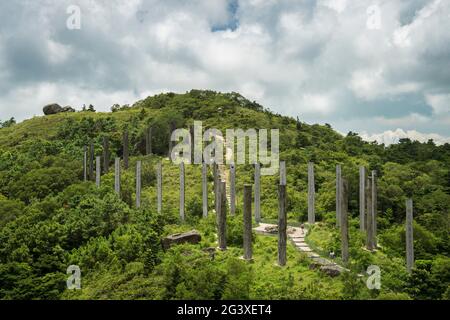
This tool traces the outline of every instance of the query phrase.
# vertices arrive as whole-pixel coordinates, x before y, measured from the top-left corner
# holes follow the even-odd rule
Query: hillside
[[[208,91],[193,90],[185,94],[160,94],[137,102],[131,106],[116,106],[108,113],[86,111],[37,117],[0,129],[0,299],[450,299],[450,144],[438,146],[431,141],[424,143],[404,139],[395,145],[387,146],[365,142],[354,132],[342,137],[328,125],[310,125],[296,119],[276,114],[236,93],[219,93]],[[258,235],[254,237],[254,260],[251,264],[242,261],[242,186],[253,181],[252,165],[237,166],[237,215],[228,219],[228,250],[211,256],[206,249],[216,246],[215,214],[202,218],[201,166],[186,166],[186,223],[178,221],[178,167],[167,161],[169,125],[173,121],[178,128],[187,128],[194,120],[203,122],[203,128],[280,129],[280,157],[287,162],[288,224],[295,225],[307,221],[307,162],[315,162],[316,222],[306,241],[325,257],[331,250],[340,256],[340,239],[335,219],[335,166],[339,163],[349,183],[350,271],[333,278],[310,268],[310,260],[292,246],[288,246],[288,266],[281,268],[276,266],[277,238]],[[83,147],[93,140],[97,154],[101,154],[103,136],[109,137],[111,158],[122,156],[122,132],[128,129],[130,141],[130,168],[122,173],[122,199],[114,193],[114,171],[103,175],[100,189],[92,182],[83,182]],[[364,249],[364,236],[359,232],[358,177],[360,165],[378,172],[378,250],[372,253]],[[263,176],[261,183],[261,208],[264,221],[275,221],[278,215],[277,184],[278,176]],[[405,267],[405,199],[414,199],[414,240],[416,267],[409,275]],[[159,243],[165,235],[197,229],[203,238],[199,244],[176,246],[165,252]],[[378,265],[382,271],[381,290],[369,290],[358,274],[364,274],[370,265]],[[143,162],[143,180],[142,209],[135,209],[135,164],[139,159]],[[162,214],[156,213],[156,165],[162,158],[164,169]],[[82,290],[70,291],[66,289],[68,265],[78,265],[82,273]],[[153,155],[145,156],[144,132],[150,124],[153,128]],[[209,203],[212,212],[214,195],[210,192]]]

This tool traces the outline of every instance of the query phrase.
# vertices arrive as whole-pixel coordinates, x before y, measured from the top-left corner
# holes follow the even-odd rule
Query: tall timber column
[[[98,156],[96,158],[96,186],[99,187],[100,187],[101,179],[101,158],[102,157]]]
[[[105,174],[109,172],[110,155],[109,152],[109,138],[105,136],[104,138],[103,136],[103,171]]]
[[[216,215],[218,215],[219,201],[219,177],[218,179],[219,174],[218,169],[218,165],[214,162],[213,164],[212,162],[213,174],[213,185],[214,199],[214,203]]]
[[[287,181],[286,176],[287,173],[286,168],[286,162],[284,161],[280,161],[279,165],[280,175],[280,185],[287,185]]]
[[[236,168],[234,163],[233,163],[231,164],[230,165],[230,213],[233,217],[235,215],[236,207],[236,184],[235,186],[236,178]]]
[[[346,179],[341,179],[341,200],[340,198],[341,209],[340,213],[341,213],[340,227],[341,231],[341,255],[344,265],[348,265],[349,255],[349,243],[348,220],[348,183]]]
[[[120,162],[120,158],[116,158],[115,161],[115,191],[119,196],[120,197]]]
[[[377,247],[377,185],[376,172],[374,169],[371,174],[372,174],[372,184],[371,188],[372,194],[372,207],[371,211],[372,215],[372,229],[374,230],[372,231],[373,245],[375,250]]]
[[[190,128],[190,148],[191,156],[190,163],[193,164],[195,163],[195,142],[194,144],[195,138],[194,129],[194,125],[191,125]]]
[[[255,196],[254,202],[255,200],[255,220],[258,224],[259,223],[261,222],[261,218],[260,193],[261,188],[260,181],[261,176],[260,169],[260,164],[258,161],[255,165],[254,179],[255,191],[254,198]]]
[[[123,152],[124,168],[127,169],[128,169],[129,165],[129,138],[128,131],[125,131],[123,134]]]
[[[341,207],[340,203],[341,195],[341,165],[336,165],[336,224],[338,228],[340,225],[340,213]]]
[[[360,166],[359,171],[359,214],[360,230],[361,232],[365,231],[365,183],[366,177],[365,168],[364,166]]]
[[[248,261],[252,260],[252,211],[251,207],[252,203],[252,185],[245,184],[244,187],[244,204],[243,209],[244,231],[243,240],[244,254],[243,259]]]
[[[366,232],[367,238],[366,242],[366,246],[368,250],[372,250],[374,249],[373,236],[373,224],[372,203],[372,187],[371,178],[366,179],[366,200],[367,214],[366,218],[367,218]]]
[[[205,219],[208,215],[208,195],[207,176],[207,164],[204,162],[202,162],[202,200],[203,216]]]
[[[221,180],[218,184],[219,194],[218,217],[217,222],[218,220],[218,241],[219,249],[222,250],[226,250],[227,248],[226,233],[226,211],[227,207],[226,190],[226,182]]]
[[[279,206],[278,209],[278,263],[281,267],[286,265],[286,257],[287,235],[287,228],[286,199],[286,185],[281,185],[281,183],[278,187]]]
[[[146,131],[145,137],[146,147],[146,155],[148,155],[152,154],[152,132],[153,128],[150,126],[149,126]]]
[[[142,163],[141,161],[137,161],[136,166],[136,208],[140,208],[141,206],[141,197],[142,185],[141,181],[142,173]]]
[[[180,200],[179,209],[180,219],[181,221],[185,221],[185,167],[184,162],[181,162],[180,165]]]
[[[407,201],[406,199],[406,260],[407,270],[410,274],[411,273],[414,266],[414,256],[413,233],[413,203],[412,199],[408,199]]]
[[[310,162],[308,164],[308,223],[310,224],[314,224],[315,222],[315,188],[314,167],[314,163]]]
[[[162,167],[162,162],[159,162],[157,166],[157,212],[160,213],[162,212],[162,180],[163,176]]]
[[[87,146],[84,146],[83,151],[83,177],[85,183],[87,180],[87,159],[88,157]]]
[[[89,161],[89,180],[93,181],[95,179],[94,174],[94,155],[95,151],[94,144],[92,141],[90,144]]]

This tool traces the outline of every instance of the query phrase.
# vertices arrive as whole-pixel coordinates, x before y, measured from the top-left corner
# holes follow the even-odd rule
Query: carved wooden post
[[[152,153],[152,128],[153,127],[149,126],[146,131],[145,138],[146,136],[146,155],[151,155]]]
[[[286,256],[287,234],[287,226],[286,203],[286,185],[279,185],[278,188],[279,205],[278,226],[278,263],[281,267],[286,265]]]
[[[261,222],[261,218],[260,193],[261,188],[260,181],[260,176],[261,178],[260,171],[260,163],[255,163],[254,181],[255,189],[254,199],[255,203],[255,220],[258,224],[259,223]]]
[[[376,170],[372,171],[372,185],[371,189],[372,193],[372,207],[371,211],[372,215],[372,229],[373,227],[372,236],[372,240],[374,249],[378,248],[377,247],[377,193],[376,174]]]
[[[99,187],[100,187],[101,175],[101,158],[102,157],[98,156],[96,158],[96,186]]]
[[[236,168],[234,163],[233,163],[231,164],[230,165],[230,214],[234,216],[235,215],[236,207],[236,184],[235,186],[236,178]]]
[[[280,175],[280,185],[287,185],[287,179],[286,162],[284,161],[280,161],[279,165]]]
[[[94,174],[94,152],[95,154],[94,144],[92,141],[90,144],[89,165],[89,180],[91,180],[91,181],[95,179]]]
[[[214,200],[216,216],[217,214],[218,216],[219,208],[219,184],[220,184],[219,177],[218,166],[215,162],[211,165],[213,165],[213,176],[214,186],[213,184],[214,190],[214,195],[215,201]]]
[[[119,196],[120,198],[120,158],[116,158],[115,161],[115,191]]]
[[[243,244],[244,250],[244,254],[243,258],[246,260],[252,260],[252,212],[251,208],[252,200],[252,185],[245,184],[244,187],[244,202],[243,211],[244,227]]]
[[[141,161],[137,161],[136,166],[136,208],[138,208],[138,210],[141,206],[141,192],[142,188],[141,179],[142,163]]]
[[[157,212],[160,213],[162,212],[162,180],[163,176],[162,168],[162,164],[160,161],[157,166]]]
[[[181,162],[180,165],[180,204],[179,206],[180,220],[184,222],[185,220],[185,167],[184,162]]]
[[[310,224],[314,224],[315,222],[315,188],[314,167],[314,163],[310,162],[308,164],[308,223]]]
[[[128,169],[129,165],[129,138],[128,131],[125,131],[123,134],[123,152],[124,168],[127,169]]]
[[[360,230],[362,233],[365,229],[365,181],[366,179],[365,168],[364,166],[360,166],[359,171],[359,210],[360,226]]]
[[[373,236],[373,223],[372,202],[372,190],[371,178],[368,178],[366,182],[366,195],[367,217],[366,215],[367,221],[366,229],[367,231],[367,235],[366,246],[368,250],[372,250],[374,249]]]
[[[84,146],[83,151],[83,178],[85,183],[87,180],[87,156],[88,158],[87,151],[87,146]]]
[[[348,220],[348,184],[347,180],[342,178],[341,181],[341,197],[340,201],[341,205],[341,212],[340,210],[341,218],[340,224],[341,232],[341,255],[344,265],[348,265],[349,255],[349,243]]]
[[[219,195],[218,216],[218,241],[219,249],[222,250],[226,250],[227,246],[226,237],[226,212],[227,206],[226,201],[227,203],[226,194],[226,182],[222,181],[220,182],[219,183],[219,188],[218,186],[220,197]]]
[[[109,152],[109,138],[107,137],[103,137],[103,171],[105,174],[109,172],[110,155]]]
[[[341,195],[341,188],[340,190],[341,184],[341,165],[336,165],[336,224],[338,228],[340,225],[340,213],[341,207],[340,203]]]
[[[194,135],[194,127],[192,124],[190,127],[190,148],[191,152],[190,163],[193,164],[194,164],[195,160],[195,152]]]
[[[412,199],[407,199],[406,202],[406,259],[407,269],[408,273],[411,273],[413,268],[414,268],[414,255],[413,232],[413,203]]]
[[[202,164],[202,200],[203,216],[205,219],[208,215],[208,195],[207,176],[207,165],[204,161]]]

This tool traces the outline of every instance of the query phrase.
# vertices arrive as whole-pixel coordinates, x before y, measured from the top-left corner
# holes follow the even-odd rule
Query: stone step
[[[300,251],[307,252],[312,252],[312,250],[310,248],[306,247],[297,247]]]

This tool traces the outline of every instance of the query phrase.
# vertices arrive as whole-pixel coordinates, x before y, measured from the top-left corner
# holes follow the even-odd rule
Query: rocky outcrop
[[[195,230],[189,232],[177,234],[170,235],[166,237],[162,240],[162,245],[164,250],[167,250],[174,245],[185,244],[183,243],[197,244],[201,241],[201,237],[199,233]]]
[[[60,113],[65,112],[75,112],[75,109],[70,106],[62,107],[58,104],[54,103],[52,104],[46,105],[43,109],[44,114],[47,115],[51,115]]]
[[[320,267],[320,271],[321,271],[329,276],[334,277],[336,277],[340,275],[342,270],[341,269],[339,266],[335,265],[327,265]]]

